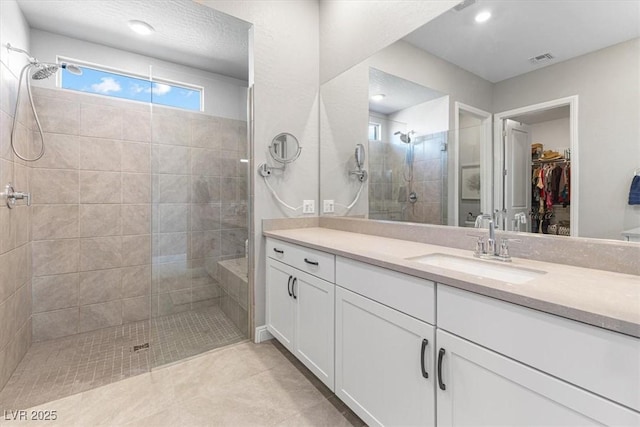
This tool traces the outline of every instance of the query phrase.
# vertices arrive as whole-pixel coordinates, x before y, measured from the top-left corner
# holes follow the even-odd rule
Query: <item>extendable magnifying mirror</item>
[[[280,133],[274,137],[269,145],[268,149],[271,156],[274,160],[283,165],[282,167],[273,167],[269,166],[265,163],[259,165],[259,173],[264,177],[270,176],[273,170],[285,170],[286,165],[296,160],[301,154],[301,147],[297,138],[293,135],[289,133]]]
[[[359,143],[360,144],[356,144],[355,153],[354,153],[357,170],[348,172],[351,175],[356,175],[358,179],[362,182],[366,181],[368,176],[367,171],[363,169],[365,161],[365,150],[364,145]]]

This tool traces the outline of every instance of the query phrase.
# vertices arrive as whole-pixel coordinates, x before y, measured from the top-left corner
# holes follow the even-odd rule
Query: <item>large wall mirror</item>
[[[481,0],[464,2],[321,86],[321,200],[334,200],[335,212],[324,214],[357,216],[378,219],[473,227],[479,214],[492,214],[502,230],[622,240],[624,233],[640,227],[640,206],[629,204],[629,189],[635,172],[640,166],[640,1],[590,1],[588,7],[576,1],[503,1]],[[352,152],[357,143],[367,147],[366,168],[370,174],[365,189],[355,204],[350,204],[361,183],[348,172],[355,168]],[[490,18],[480,23],[475,20],[481,12],[490,12]]]

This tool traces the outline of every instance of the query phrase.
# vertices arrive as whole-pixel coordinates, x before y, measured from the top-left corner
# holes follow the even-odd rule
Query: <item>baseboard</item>
[[[270,340],[274,338],[273,336],[268,330],[266,325],[262,325],[255,328],[255,343],[259,343],[264,342]]]

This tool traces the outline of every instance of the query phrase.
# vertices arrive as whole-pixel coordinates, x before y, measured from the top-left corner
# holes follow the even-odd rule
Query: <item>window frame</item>
[[[369,120],[368,126],[369,124],[369,131],[373,125],[373,127],[377,130],[373,133],[376,138],[373,139],[369,138],[369,140],[374,141],[382,141],[382,125],[383,124],[370,121]]]
[[[183,111],[204,112],[205,87],[198,85],[165,78],[157,78],[128,71],[68,57],[57,55],[56,60],[58,64],[63,62],[72,64],[97,71],[124,77],[147,81],[151,84],[153,89],[153,84],[165,84],[173,87],[186,89],[198,92],[199,96],[199,110],[185,108],[153,102],[153,96],[149,102],[123,97],[118,97],[92,92],[66,88],[62,88],[62,79],[63,73],[56,73],[56,87],[60,89],[86,94],[111,98],[132,102],[161,106],[167,108],[174,108]]]

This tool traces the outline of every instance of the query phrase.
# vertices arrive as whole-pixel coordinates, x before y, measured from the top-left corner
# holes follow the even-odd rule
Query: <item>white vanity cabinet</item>
[[[434,365],[434,348],[435,328],[424,319],[435,319],[434,282],[405,275],[343,258],[336,257],[336,365],[335,394],[370,426],[381,425],[435,426]],[[421,320],[406,313],[419,308]]]
[[[640,348],[636,339],[442,285],[438,285],[437,376],[437,426],[482,425],[507,425],[512,426],[535,425],[589,426],[593,425],[628,426],[640,426],[640,414],[625,407],[640,404]]]
[[[310,262],[308,271],[321,271],[324,275],[328,270],[333,276],[334,264],[333,255],[328,254],[269,239],[268,246],[274,255],[267,258],[266,268],[267,330],[333,391],[334,387],[334,314],[335,284],[275,259],[276,256],[282,256],[293,264],[295,259],[303,263],[305,259]]]

